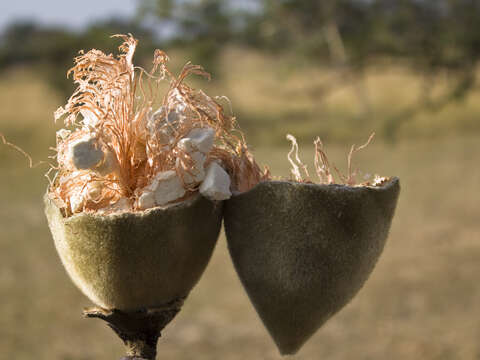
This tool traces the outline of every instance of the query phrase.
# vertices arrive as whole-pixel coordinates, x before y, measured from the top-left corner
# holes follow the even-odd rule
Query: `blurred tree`
[[[235,14],[228,5],[228,1],[216,0],[181,1],[169,0],[144,0],[140,2],[139,13],[140,18],[151,17],[157,18],[165,26],[170,26],[173,30],[170,37],[170,41],[172,45],[185,48],[190,54],[192,62],[201,64],[210,72],[216,72],[218,57],[220,52],[227,42],[234,38],[233,33],[232,20]]]
[[[316,64],[331,64],[338,73],[337,80],[315,85],[311,93],[315,98],[346,83],[354,82],[360,100],[364,105],[363,115],[368,115],[369,107],[367,94],[361,84],[361,78],[365,68],[386,57],[400,58],[425,79],[423,90],[416,104],[387,119],[384,132],[387,137],[394,138],[400,126],[420,111],[435,111],[451,102],[462,100],[475,84],[475,72],[480,52],[480,2],[475,0],[333,0],[328,2],[304,0],[257,0],[261,10],[249,22],[245,31],[247,43],[269,51],[291,52]],[[447,72],[451,85],[448,92],[432,100],[430,95],[436,76],[441,72]]]
[[[68,94],[71,90],[71,82],[65,80],[65,69],[69,68],[78,49],[99,48],[113,52],[118,43],[107,38],[110,34],[130,32],[143,39],[136,56],[138,61],[146,67],[153,47],[179,47],[187,50],[193,62],[204,65],[207,71],[218,73],[217,65],[222,49],[228,44],[234,43],[277,54],[294,54],[293,61],[306,61],[316,65],[330,66],[335,76],[324,83],[313,82],[309,93],[317,99],[345,84],[354,84],[358,98],[363,105],[360,117],[369,116],[371,111],[368,94],[362,83],[363,72],[370,66],[378,64],[385,58],[399,59],[420,74],[425,81],[417,103],[386,120],[384,133],[393,138],[403,124],[420,111],[434,111],[454,101],[461,101],[476,84],[475,73],[480,55],[480,0],[338,0],[324,1],[302,0],[245,0],[240,2],[231,0],[139,0],[138,21],[112,19],[91,26],[82,33],[69,32],[59,28],[42,27],[32,23],[20,23],[11,25],[0,38],[0,72],[18,64],[32,64],[38,67],[54,86]],[[434,99],[431,95],[435,80],[440,73],[447,73],[450,84],[449,91]],[[160,44],[156,33],[140,25],[146,19],[169,31]]]
[[[142,38],[142,44],[136,53],[138,63],[148,68],[150,63],[153,50],[156,46],[155,39],[151,31],[145,29],[130,21],[112,19],[89,26],[84,32],[78,33],[55,27],[43,27],[31,22],[15,23],[8,27],[2,35],[0,43],[0,72],[5,71],[14,66],[25,65],[31,66],[55,88],[67,96],[72,93],[73,87],[72,80],[66,78],[66,71],[73,66],[73,59],[81,48],[87,50],[97,48],[108,53],[115,52],[121,41],[114,41],[109,37],[114,34],[125,34],[130,32]]]

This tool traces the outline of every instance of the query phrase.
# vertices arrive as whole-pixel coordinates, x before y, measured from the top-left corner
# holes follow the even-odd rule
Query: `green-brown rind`
[[[87,297],[97,305],[107,309],[116,309],[124,311],[134,311],[139,309],[160,306],[173,300],[186,297],[199,279],[210,259],[220,232],[223,203],[210,201],[199,195],[183,202],[165,207],[155,208],[142,212],[126,212],[103,215],[91,213],[81,213],[65,218],[59,209],[49,197],[45,195],[45,211],[55,244],[63,264],[73,281]]]
[[[400,188],[398,178],[394,178],[377,187],[364,186],[352,187],[340,185],[321,185],[274,181],[260,183],[249,191],[235,196],[225,203],[224,220],[229,250],[237,272],[254,306],[282,354],[294,354],[322,324],[349,302],[360,289],[371,273],[384,247],[396,206]]]

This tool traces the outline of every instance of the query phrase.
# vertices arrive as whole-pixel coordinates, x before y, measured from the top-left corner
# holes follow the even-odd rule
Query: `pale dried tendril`
[[[304,181],[301,173],[300,169],[301,167],[306,176],[307,180],[309,179],[309,175],[306,164],[305,166],[300,159],[298,154],[299,150],[298,144],[294,136],[290,134],[287,134],[286,137],[291,143],[291,149],[287,156],[288,160],[292,167],[291,172],[294,177],[296,181]],[[294,152],[295,154],[295,161],[291,157]]]
[[[358,169],[353,170],[353,155],[358,152],[366,148],[372,141],[376,133],[372,133],[366,143],[358,147],[353,144],[347,157],[347,175],[342,174],[335,165],[330,163],[327,156],[322,142],[318,136],[314,142],[315,151],[314,164],[315,168],[320,184],[334,184],[336,181],[331,169],[333,167],[341,183],[351,186],[362,185],[366,185],[379,186],[389,179],[377,175],[372,183],[368,182],[358,183],[356,178],[359,172]],[[287,138],[291,143],[292,145],[291,151],[286,155],[292,167],[291,172],[296,182],[302,182],[309,181],[309,176],[306,165],[303,164],[299,158],[299,150],[297,142],[294,136],[288,133]],[[301,173],[300,168],[304,171],[306,178],[303,177]],[[291,157],[295,152],[295,160]]]

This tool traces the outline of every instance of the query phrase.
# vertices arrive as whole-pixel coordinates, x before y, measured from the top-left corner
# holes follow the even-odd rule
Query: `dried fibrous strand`
[[[332,173],[330,168],[330,164],[327,156],[324,150],[324,146],[320,138],[318,136],[314,142],[315,150],[314,167],[315,165],[316,172],[319,179],[320,183],[327,184],[333,184],[335,180]]]
[[[340,183],[351,186],[362,185],[368,185],[377,186],[382,184],[387,178],[376,176],[372,183],[368,182],[359,183],[357,180],[359,169],[353,169],[353,155],[358,152],[366,148],[372,141],[376,133],[372,133],[365,144],[358,147],[353,144],[347,157],[347,175],[345,175],[332,163],[330,163],[325,150],[324,145],[318,136],[314,141],[315,154],[314,157],[314,165],[320,184],[333,184],[337,182],[333,174],[332,167],[338,177]],[[306,166],[300,160],[298,154],[298,145],[296,139],[288,133],[287,138],[291,143],[292,147],[287,157],[292,167],[291,172],[296,182],[302,182],[309,181],[309,175]],[[304,171],[306,178],[303,177],[300,171],[300,167]],[[295,159],[291,159],[293,154],[295,154]]]
[[[62,118],[67,128],[58,133],[56,150],[59,170],[50,192],[69,208],[75,196],[86,191],[92,183],[101,183],[102,187],[93,199],[87,195],[80,211],[94,210],[105,204],[112,204],[123,198],[131,199],[133,203],[140,195],[139,191],[150,183],[160,172],[175,171],[188,193],[197,191],[199,184],[189,182],[196,170],[194,157],[201,159],[200,155],[193,155],[182,150],[178,143],[196,128],[212,128],[215,134],[215,144],[202,164],[206,166],[213,161],[221,163],[232,179],[232,187],[241,191],[247,190],[269,176],[268,171],[262,172],[249,152],[246,143],[233,115],[226,115],[221,105],[201,90],[195,90],[184,82],[191,75],[198,75],[210,79],[210,75],[200,66],[187,63],[178,76],[174,76],[167,67],[169,57],[161,50],[154,51],[152,69],[148,71],[133,64],[133,58],[138,41],[130,35],[114,35],[124,40],[119,48],[120,54],[116,56],[95,49],[80,53],[74,60],[74,66],[68,71],[77,87],[65,106],[55,111],[55,120]],[[159,85],[160,81],[166,81],[170,84],[165,94],[160,94]],[[160,98],[161,107],[154,109]]]
[[[33,157],[20,147],[8,141],[4,135],[4,134],[0,133],[0,139],[3,144],[3,145],[7,146],[11,148],[25,157],[25,158],[28,162],[28,167],[31,169],[38,167],[38,166],[46,164],[50,166],[50,170],[51,169],[55,166],[44,161],[40,161],[36,163],[33,162]],[[48,176],[50,172],[49,170],[46,175],[47,179],[49,179],[50,180]]]
[[[376,133],[372,133],[368,139],[367,142],[357,148],[354,143],[352,146],[347,159],[348,174],[347,183],[349,185],[355,185],[356,183],[356,175],[358,174],[358,170],[357,169],[353,170],[352,166],[353,155],[357,152],[366,148],[372,141]]]
[[[290,151],[287,155],[288,160],[292,167],[291,172],[294,177],[296,181],[300,182],[304,181],[303,177],[300,171],[300,167],[304,172],[308,181],[309,175],[306,164],[305,166],[300,159],[298,154],[299,150],[298,144],[295,137],[291,134],[287,134],[286,138],[290,141],[292,146]],[[295,156],[295,160],[291,157],[294,152]]]
[[[27,160],[30,168],[32,168],[34,167],[32,157],[26,152],[18,146],[14,144],[7,141],[5,137],[1,132],[0,135],[0,139],[4,145],[5,145],[15,150],[24,156]]]

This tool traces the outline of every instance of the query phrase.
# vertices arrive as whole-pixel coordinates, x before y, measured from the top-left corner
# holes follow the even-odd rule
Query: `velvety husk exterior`
[[[282,354],[294,354],[318,328],[345,305],[360,289],[372,271],[383,249],[394,213],[400,188],[398,179],[394,178],[380,187],[352,187],[337,185],[321,185],[274,181],[261,183],[249,191],[233,197],[225,203],[224,221],[229,250],[237,272],[254,306]]]
[[[141,212],[129,212],[106,215],[81,213],[65,218],[58,207],[45,195],[46,214],[56,247],[63,264],[73,281],[95,304],[104,308],[132,311],[144,308],[160,306],[178,298],[185,297],[198,281],[210,258],[216,243],[221,226],[222,214],[222,203],[210,201],[198,195],[191,199],[165,208],[156,208]]]

